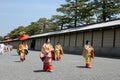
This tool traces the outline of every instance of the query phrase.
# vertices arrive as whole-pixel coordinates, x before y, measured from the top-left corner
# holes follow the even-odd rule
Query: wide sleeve
[[[64,55],[64,52],[61,45],[60,46],[60,54],[63,55]]]
[[[95,59],[93,58],[95,57],[94,54],[94,49],[95,48],[91,47],[91,58]]]
[[[43,46],[41,52],[44,54],[48,53],[49,51],[48,45],[47,44],[43,44]]]
[[[86,45],[85,45],[83,49],[83,51],[82,55],[85,59],[86,57],[87,52],[88,54],[88,49]]]

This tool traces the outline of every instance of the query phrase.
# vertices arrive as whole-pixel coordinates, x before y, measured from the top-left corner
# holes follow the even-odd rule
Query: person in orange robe
[[[87,39],[85,46],[84,45],[83,55],[84,59],[85,57],[86,63],[86,67],[89,68],[91,67],[91,58],[94,59],[94,48],[91,46],[89,41]]]
[[[54,49],[50,42],[50,39],[46,39],[46,41],[43,45],[40,53],[40,57],[43,63],[43,70],[45,71],[52,72],[53,67],[52,66],[53,55]]]
[[[25,54],[26,56],[28,52],[28,48],[27,44],[24,44],[23,41],[19,44],[18,48],[18,52],[20,56],[20,60],[21,62],[25,61]]]
[[[58,41],[57,44],[55,47],[56,60],[58,61],[61,60],[61,56],[59,56],[64,54],[62,47]]]

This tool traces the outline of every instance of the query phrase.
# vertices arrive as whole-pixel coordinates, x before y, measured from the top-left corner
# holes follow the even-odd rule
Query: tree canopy
[[[62,13],[61,15],[52,15],[51,19],[44,18],[40,18],[39,20],[35,22],[31,22],[31,24],[27,26],[20,26],[17,28],[13,30],[8,34],[5,36],[9,36],[11,38],[16,38],[21,35],[18,34],[22,31],[23,31],[27,32],[25,33],[31,36],[32,35],[43,33],[49,32],[52,31],[59,30],[67,28],[80,27],[78,26],[87,25],[93,23],[107,21],[120,18],[120,0],[65,0],[66,2],[65,4],[61,4],[59,8],[56,9],[57,12]]]
[[[0,41],[4,40],[3,39],[3,36],[0,36]]]

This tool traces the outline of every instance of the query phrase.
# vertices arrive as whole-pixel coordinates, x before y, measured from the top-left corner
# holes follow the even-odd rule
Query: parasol
[[[23,35],[25,36],[20,36],[19,35],[18,40],[22,40],[20,41],[25,40],[29,38],[29,35]]]

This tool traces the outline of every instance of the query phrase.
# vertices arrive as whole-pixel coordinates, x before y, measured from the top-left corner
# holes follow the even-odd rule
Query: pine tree
[[[96,15],[96,20],[97,22],[111,20],[118,18],[116,17],[120,15],[120,0],[94,0],[93,3],[94,10],[93,8],[94,12],[95,17]]]

